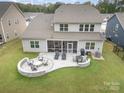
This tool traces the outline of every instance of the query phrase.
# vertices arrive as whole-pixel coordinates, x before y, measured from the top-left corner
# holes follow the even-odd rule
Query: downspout
[[[5,43],[7,41],[5,35],[5,33],[2,21],[3,19],[1,17],[0,22],[1,26],[3,35],[4,41]]]

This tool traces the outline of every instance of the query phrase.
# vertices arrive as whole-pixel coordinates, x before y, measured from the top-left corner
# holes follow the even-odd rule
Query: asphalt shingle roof
[[[54,19],[54,23],[100,23],[104,20],[101,18],[100,12],[94,7],[90,5],[79,5],[73,4],[75,5],[63,5],[58,8],[55,12]]]
[[[0,19],[2,17],[7,10],[11,4],[10,2],[0,2]]]
[[[116,13],[116,15],[119,21],[123,28],[124,30],[124,13]]]
[[[75,39],[78,40],[102,40],[104,39],[100,33],[98,32],[76,32],[78,33],[72,32],[56,32],[54,31],[52,23],[53,21],[54,14],[42,14],[38,15],[38,16],[34,18],[29,26],[24,33],[22,37],[24,39],[72,39],[70,40],[74,39],[75,41]]]

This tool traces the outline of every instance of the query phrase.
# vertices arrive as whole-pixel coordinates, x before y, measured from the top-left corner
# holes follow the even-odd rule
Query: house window
[[[33,44],[35,44],[34,41],[30,41],[31,48],[34,48],[35,45]]]
[[[94,25],[92,23],[90,26],[90,31],[93,32],[94,30]]]
[[[11,23],[9,19],[8,21],[8,25],[11,26]]]
[[[19,20],[17,19],[15,19],[15,24],[19,24]]]
[[[68,24],[60,24],[60,31],[68,31]]]
[[[31,48],[39,48],[39,41],[30,41],[30,44]]]
[[[85,48],[86,49],[90,49],[90,44],[91,43],[87,42]]]
[[[91,43],[90,49],[94,49],[95,47],[95,43]]]
[[[89,31],[89,24],[85,24],[85,31]]]
[[[91,42],[92,43],[88,42],[87,41],[85,48],[86,49],[90,50],[88,49],[94,49],[95,47],[95,43]]]
[[[39,48],[39,41],[35,41],[35,47],[38,48]]]
[[[79,31],[83,31],[83,29],[84,25],[82,24],[80,24]]]

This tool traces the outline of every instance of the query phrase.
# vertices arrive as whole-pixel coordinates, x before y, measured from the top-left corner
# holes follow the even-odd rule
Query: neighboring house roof
[[[41,14],[39,15],[33,19],[29,26],[27,28],[25,32],[24,33],[22,38],[25,39],[72,39],[76,40],[74,39],[81,40],[102,40],[104,39],[100,33],[98,32],[99,33],[95,32],[76,32],[78,33],[72,32],[55,32],[53,28],[53,24],[52,26],[54,14]]]
[[[123,29],[124,29],[124,13],[117,13],[114,15],[116,15]]]
[[[70,4],[72,5],[67,4],[69,5],[61,5],[55,12],[54,19],[54,23],[102,23],[103,20],[101,16],[99,11],[94,7],[90,5],[86,5],[80,4],[82,5],[72,4],[74,5]]]
[[[107,19],[108,20],[115,14],[101,14],[102,19]]]
[[[0,19],[2,17],[7,10],[11,4],[8,2],[9,3],[1,2],[0,3]]]
[[[13,5],[18,9],[20,13],[24,16],[22,12],[14,2],[0,2],[0,19],[2,17],[11,5]]]
[[[33,19],[29,26],[27,28],[23,35],[23,38],[35,38],[33,39],[37,38],[41,39],[50,38],[51,34],[52,30],[51,32],[52,28],[51,30],[52,26],[51,28],[51,21],[53,18],[53,14],[41,14],[39,15]]]
[[[38,15],[43,13],[35,12],[25,12],[23,13],[25,17],[25,18],[36,17]]]

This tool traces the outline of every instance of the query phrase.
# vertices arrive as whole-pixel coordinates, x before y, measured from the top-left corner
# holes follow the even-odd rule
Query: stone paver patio
[[[71,54],[72,53],[68,53],[67,52],[66,57],[67,55],[66,60],[62,60],[61,56],[62,58],[61,53],[58,60],[56,60],[54,59],[55,53],[40,53],[41,56],[45,56],[43,57],[49,59],[48,65],[47,66],[43,66],[41,61],[41,66],[35,69],[38,69],[34,71],[33,71],[27,63],[28,62],[30,62],[28,58],[25,58],[23,59],[19,62],[17,67],[20,74],[21,74],[28,77],[34,77],[41,76],[45,74],[61,68],[68,67],[86,67],[90,65],[90,59],[87,59],[86,62],[84,62],[78,63],[73,61],[73,58],[78,55],[73,53]],[[38,57],[35,58],[30,60],[35,60],[33,61],[37,63],[38,59]],[[25,70],[28,68],[30,70]]]

